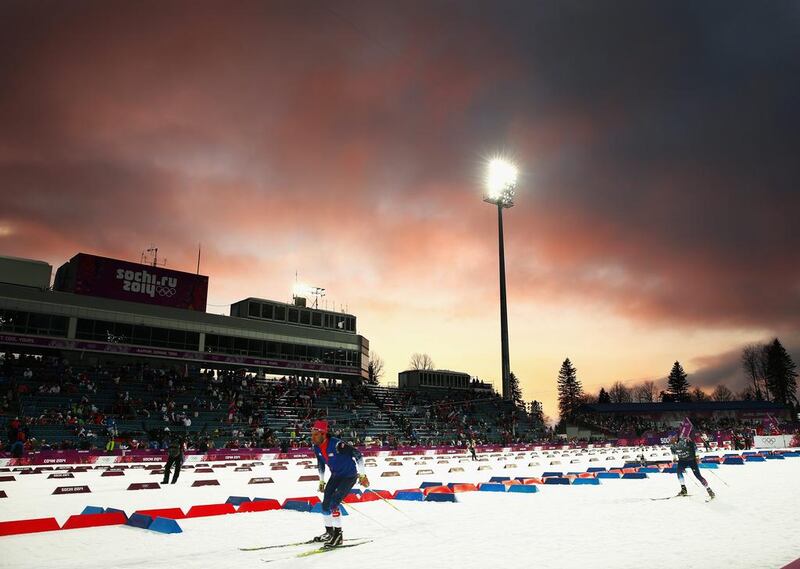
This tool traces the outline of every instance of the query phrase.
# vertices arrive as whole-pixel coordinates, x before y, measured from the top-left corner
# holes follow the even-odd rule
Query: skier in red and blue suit
[[[320,481],[319,490],[324,493],[322,505],[325,527],[325,533],[315,538],[315,541],[325,541],[325,548],[338,547],[343,541],[339,505],[357,482],[367,489],[369,481],[364,471],[364,460],[360,452],[351,445],[329,435],[327,421],[316,421],[313,426],[311,436],[313,449],[317,457]],[[324,479],[326,465],[332,473],[326,485]]]

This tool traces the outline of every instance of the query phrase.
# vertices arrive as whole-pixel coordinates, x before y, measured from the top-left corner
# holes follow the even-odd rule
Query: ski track
[[[314,545],[246,552],[237,548],[300,541],[321,532],[320,516],[283,510],[179,520],[183,534],[165,535],[125,526],[80,529],[0,538],[0,569],[130,568],[145,565],[150,569],[228,567],[330,567],[331,563],[370,569],[440,566],[481,569],[489,567],[553,569],[628,568],[777,569],[800,557],[800,483],[800,457],[723,467],[712,471],[728,483],[728,487],[708,470],[702,470],[718,498],[706,504],[705,493],[689,471],[685,474],[691,497],[672,500],[651,500],[675,494],[680,489],[675,474],[650,474],[648,480],[602,480],[599,486],[539,486],[537,494],[458,493],[459,504],[392,501],[401,513],[380,501],[356,504],[342,520],[346,539],[374,539],[357,547],[298,559],[294,555]],[[87,505],[125,509],[129,514],[135,509],[188,506],[223,502],[230,495],[281,499],[315,494],[317,482],[295,482],[310,471],[292,464],[287,471],[269,471],[268,466],[255,466],[252,472],[234,472],[231,466],[206,475],[184,470],[178,484],[157,490],[125,491],[129,483],[160,479],[143,470],[127,470],[125,476],[101,478],[98,471],[75,475],[75,479],[46,479],[46,474],[18,476],[16,481],[0,485],[10,496],[0,502],[0,520],[55,516],[61,523]],[[367,468],[374,488],[391,490],[418,487],[421,481],[485,483],[492,476],[536,476],[547,470],[582,471],[598,462],[550,465],[540,452],[537,458],[492,457],[489,462],[459,462],[459,457],[449,457],[449,464],[386,466],[382,457],[378,467]],[[51,496],[56,486],[89,484],[93,494]],[[219,479],[221,486],[190,488],[193,479]],[[248,485],[249,477],[271,476],[276,484]],[[400,470],[400,477],[380,478],[380,471]],[[435,475],[416,476],[417,468],[432,468]],[[605,467],[621,466],[623,459],[600,462]],[[477,465],[492,464],[492,471],[477,471]],[[466,472],[447,473],[452,466],[462,466]],[[543,466],[528,467],[530,461],[540,461]],[[519,465],[514,469],[503,469],[509,462]]]

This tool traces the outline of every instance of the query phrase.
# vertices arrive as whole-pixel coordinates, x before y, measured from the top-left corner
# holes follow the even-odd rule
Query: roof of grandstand
[[[744,401],[719,401],[697,402],[655,402],[633,403],[587,404],[581,408],[587,411],[601,413],[619,413],[634,414],[639,413],[678,412],[682,411],[691,412],[733,411],[762,410],[781,410],[785,407],[779,403],[764,401],[746,400]]]

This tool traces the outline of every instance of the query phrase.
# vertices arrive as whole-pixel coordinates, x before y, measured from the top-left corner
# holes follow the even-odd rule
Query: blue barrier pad
[[[486,492],[505,492],[506,490],[505,485],[497,483],[484,483],[479,486],[479,491]]]
[[[781,456],[786,457],[796,457],[800,456],[800,453],[795,451],[788,451],[782,453]]]
[[[249,502],[251,501],[249,497],[235,496],[229,496],[225,503],[227,503],[234,504],[232,505],[237,506],[245,502]]]
[[[534,493],[538,492],[537,486],[533,485],[512,485],[508,490],[509,493]]]
[[[675,466],[670,466],[672,467],[665,468],[660,472],[664,473],[677,473],[677,467]]]
[[[759,453],[755,451],[749,451],[747,452],[743,452],[742,455],[745,456],[749,456],[756,455]]]
[[[500,476],[495,476],[490,478],[489,482],[499,482],[508,481],[512,479],[510,477]]]
[[[441,493],[432,493],[425,497],[425,501],[432,502],[457,502],[455,494]]]
[[[654,467],[642,467],[639,471],[639,472],[644,473],[659,473],[661,472],[658,468]]]
[[[121,513],[127,519],[128,517],[124,510],[122,510],[114,508],[106,508],[104,513]]]
[[[94,514],[105,513],[105,512],[104,508],[100,507],[92,506],[86,506],[82,512],[81,511],[81,515],[90,514]]]
[[[541,478],[550,477],[561,477],[563,474],[563,472],[557,471],[551,471],[549,472],[543,472],[541,476]]]
[[[622,475],[622,479],[643,479],[647,478],[647,474],[642,472],[638,472],[634,473],[625,473]]]
[[[775,460],[775,459],[779,460],[783,460],[784,458],[784,456],[780,455],[771,454],[766,456],[766,459],[771,460]]]
[[[738,457],[729,457],[731,458],[726,458],[723,462],[723,464],[728,465],[742,465],[744,464],[744,460],[742,458]]]
[[[414,501],[424,501],[424,496],[422,492],[398,492],[393,498],[397,500]]]
[[[349,493],[349,494],[362,495],[362,490],[358,489],[351,489]]]
[[[719,465],[716,463],[700,463],[699,466],[700,469],[718,469]]]
[[[605,467],[590,467],[586,470],[590,473],[595,472],[603,472],[607,470],[607,468]]]
[[[599,485],[600,481],[596,478],[577,478],[572,481],[572,485]]]
[[[322,504],[318,503],[311,507],[309,511],[311,513],[322,513]],[[349,515],[344,505],[340,504],[339,509],[342,516],[346,516]]]
[[[746,461],[749,462],[766,462],[766,458],[762,456],[758,456],[750,455],[746,457]]]
[[[620,474],[615,472],[614,473],[608,472],[598,472],[595,476],[599,479],[616,479],[621,478]]]
[[[444,485],[440,482],[423,482],[420,486],[421,490],[430,487],[440,486]]]
[[[302,512],[311,512],[311,506],[306,501],[294,500],[288,500],[281,508],[284,509]]]
[[[128,518],[128,520],[125,525],[126,525],[143,529],[148,529],[153,521],[152,517],[143,514],[135,513]]]
[[[569,485],[570,481],[568,478],[556,477],[550,477],[544,479],[544,483],[548,485]]]
[[[157,517],[150,525],[148,529],[156,532],[169,534],[176,533],[182,533],[182,530],[176,520],[162,517]]]

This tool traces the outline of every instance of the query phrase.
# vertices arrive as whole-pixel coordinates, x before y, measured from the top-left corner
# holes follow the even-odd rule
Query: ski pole
[[[380,498],[384,502],[392,508],[402,514],[411,521],[416,523],[416,520],[393,504],[388,500],[377,492],[370,488],[365,489],[371,492]]]
[[[352,503],[348,503],[347,508],[351,509],[381,527],[387,530],[390,530],[390,528],[378,521],[372,517],[359,510],[359,509],[354,507]]]
[[[712,474],[726,486],[729,487],[729,484],[723,479],[716,474],[713,469],[709,469]]]

